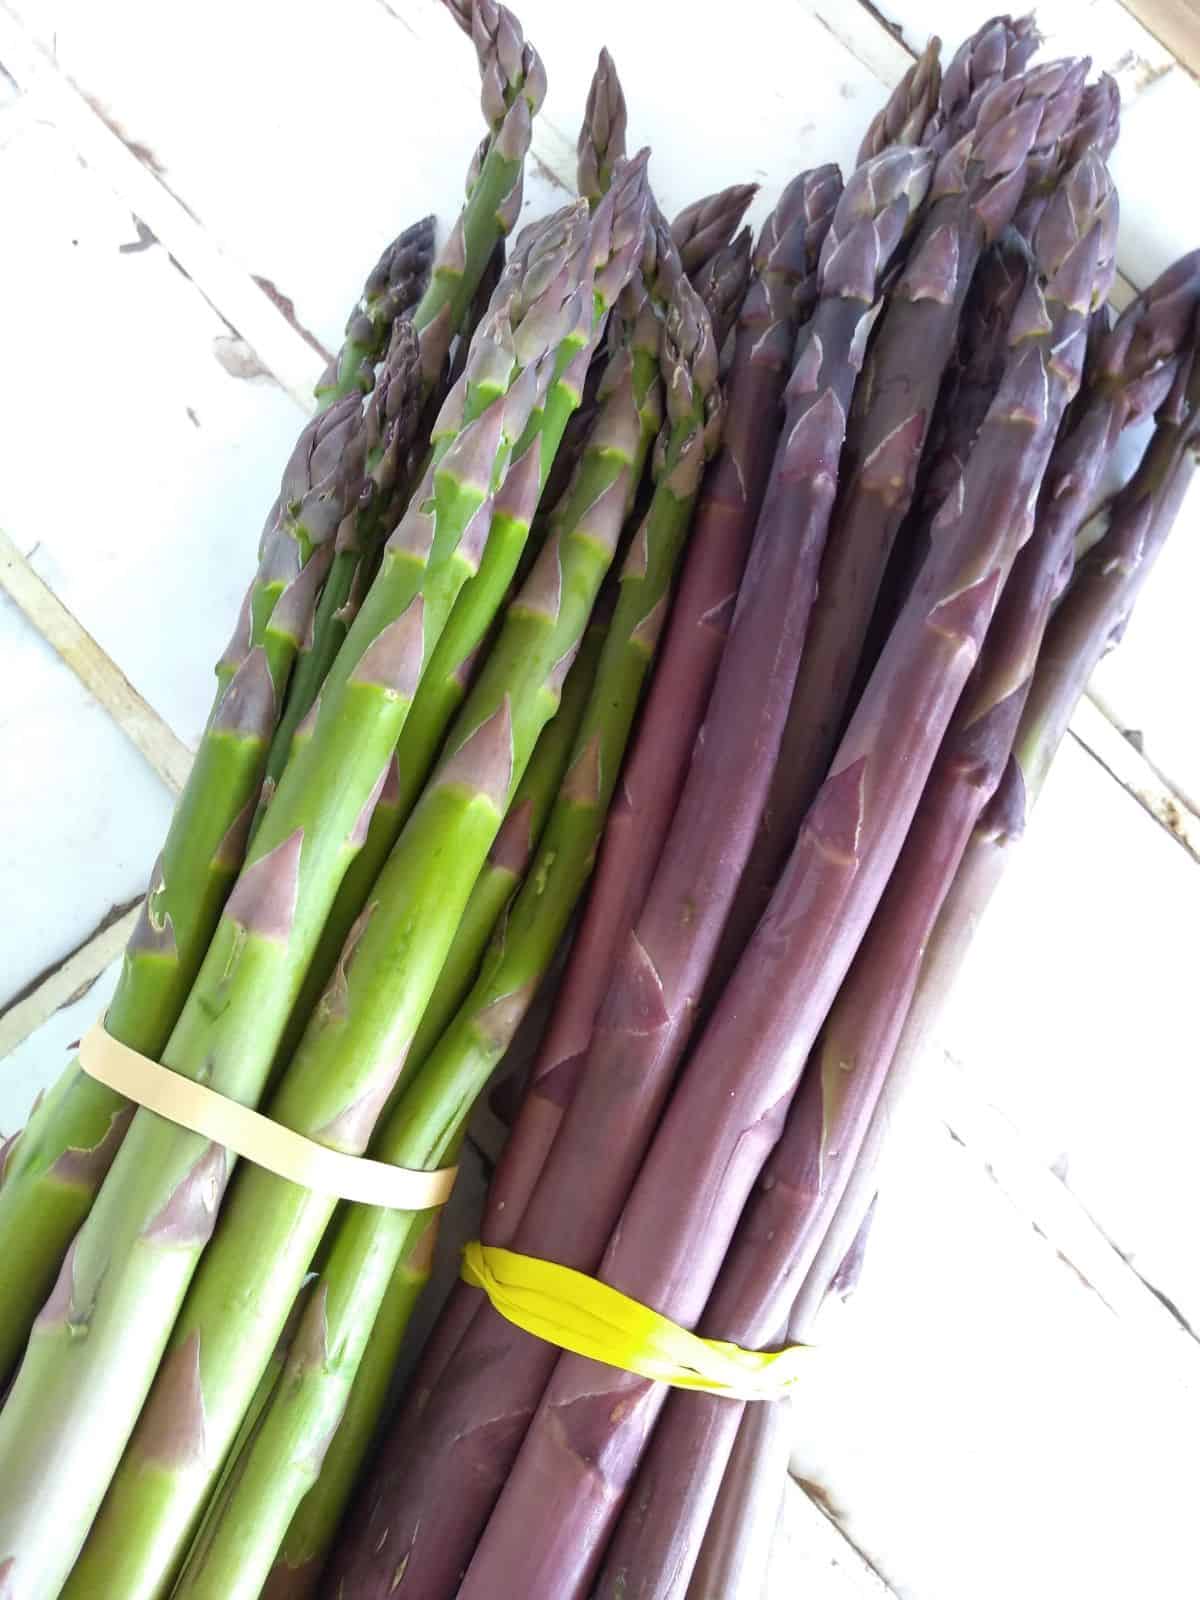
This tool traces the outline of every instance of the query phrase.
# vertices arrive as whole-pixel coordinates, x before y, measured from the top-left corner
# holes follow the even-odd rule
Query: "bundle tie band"
[[[600,1280],[553,1262],[474,1241],[463,1249],[463,1280],[482,1289],[495,1309],[517,1327],[562,1349],[670,1386],[746,1401],[775,1400],[786,1396],[800,1379],[806,1347],[798,1344],[776,1351],[753,1351],[725,1341],[703,1338]]]
[[[419,1211],[443,1205],[449,1196],[457,1168],[428,1171],[404,1169],[363,1156],[348,1155],[319,1144],[257,1112],[138,1053],[109,1035],[99,1022],[83,1038],[78,1049],[81,1067],[89,1076],[151,1112],[227,1148],[256,1165],[296,1185],[333,1198],[402,1211]]]

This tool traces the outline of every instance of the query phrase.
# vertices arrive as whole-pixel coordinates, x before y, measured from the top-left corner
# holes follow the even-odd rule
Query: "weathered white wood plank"
[[[311,387],[323,364],[321,357],[278,310],[265,291],[217,247],[206,232],[130,148],[54,66],[5,7],[0,7],[0,59],[18,86],[35,97],[39,115],[50,117],[86,156],[87,163],[130,202],[131,207],[251,345],[260,360],[290,392],[303,411],[311,408]]]
[[[5,775],[0,785],[0,966],[0,1005],[84,940],[112,907],[133,900],[142,888],[171,812],[171,794],[109,717],[6,596],[0,595],[0,648],[9,689],[0,700],[0,747]]]
[[[894,1593],[846,1539],[842,1532],[793,1479],[785,1487],[776,1537],[773,1545],[764,1600],[800,1600],[801,1596],[816,1600],[882,1600]]]
[[[1200,1123],[1200,1055],[1195,1036],[1195,930],[1200,919],[1200,867],[1116,784],[1096,781],[1095,762],[1070,739],[1064,744],[1028,831],[974,941],[938,1035],[971,1087],[1015,1126],[1039,1161],[1061,1173],[1069,1188],[1132,1265],[1200,1326],[1200,1274],[1191,1226],[1200,1206],[1200,1178],[1194,1157],[1194,1130]]]
[[[884,1190],[860,1289],[812,1357],[796,1402],[797,1440],[792,1466],[893,1588],[908,1600],[1051,1600],[1078,1595],[1093,1600],[1185,1593],[1191,1564],[1191,1505],[1200,1482],[1195,1428],[1200,1420],[1200,1366],[1190,1339],[1190,1381],[1156,1357],[1030,1227],[969,1151],[921,1118]]]
[[[119,0],[102,15],[84,0],[11,0],[12,8],[69,75],[233,255],[294,303],[298,322],[328,345],[335,343],[366,268],[389,237],[414,216],[431,210],[448,223],[481,129],[474,53],[436,0],[347,0],[337,8],[289,6],[284,0],[262,0],[252,8],[222,0],[202,8],[165,11],[151,0]],[[606,42],[616,56],[631,101],[630,139],[654,146],[654,179],[668,211],[723,183],[756,179],[764,184],[760,214],[786,178],[805,163],[852,158],[863,127],[883,98],[878,59],[866,64],[792,0],[757,0],[762,26],[730,29],[724,5],[706,0],[689,7],[689,27],[680,29],[674,8],[617,0],[590,19],[551,0],[532,0],[519,14],[547,64],[551,91],[535,126],[535,167],[526,186],[535,211],[558,201],[542,166],[570,179],[575,135],[597,49]],[[219,129],[213,125],[213,84],[222,85]],[[120,38],[138,38],[136,53],[120,48]]]
[[[104,926],[51,970],[21,999],[0,1012],[0,1062],[4,1063],[2,1080],[6,1095],[21,1092],[13,1088],[19,1078],[29,1081],[29,1069],[15,1066],[7,1059],[28,1039],[61,1011],[74,1003],[121,954],[133,932],[141,907],[135,905]],[[0,1127],[4,1126],[3,1111],[0,1107]]]
[[[94,969],[63,998],[59,1008],[12,1050],[0,1053],[0,1134],[9,1135],[23,1126],[38,1095],[51,1087],[69,1061],[76,1042],[93,1022],[101,1016],[111,997],[119,975],[120,963],[112,957],[99,971]],[[0,1029],[4,1028],[7,1018],[0,1020]]]
[[[125,207],[25,97],[0,111],[0,200],[15,245],[6,258],[0,336],[9,370],[22,376],[0,393],[0,429],[10,443],[0,481],[0,523],[36,572],[180,740],[194,747],[214,693],[211,666],[228,636],[254,563],[258,534],[303,417],[273,381],[248,378],[247,350]]]
[[[0,586],[88,689],[101,703],[164,782],[173,790],[181,788],[191,764],[192,754],[141,697],[56,595],[43,583],[6,533],[0,528]]]
[[[1200,77],[1200,9],[1194,0],[1122,0],[1127,8],[1153,36],[1196,76]]]

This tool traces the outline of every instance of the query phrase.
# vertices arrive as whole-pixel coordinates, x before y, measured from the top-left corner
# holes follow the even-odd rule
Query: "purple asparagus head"
[[[943,149],[955,142],[966,129],[970,105],[980,93],[1022,73],[1041,41],[1032,14],[1016,19],[1006,14],[990,19],[963,43],[943,72],[938,110],[939,138]]]
[[[509,9],[493,0],[444,0],[448,10],[475,45],[482,83],[481,101],[485,118],[493,133],[498,133],[509,109],[518,97],[525,99],[531,113],[536,113],[545,97],[546,79],[544,67],[535,49],[525,39],[520,23]]]
[[[757,184],[738,184],[694,202],[679,212],[670,225],[671,236],[679,252],[685,273],[694,280],[702,269],[732,239],[757,191]]]
[[[627,109],[624,95],[613,59],[606,48],[602,47],[588,92],[584,117],[577,143],[577,185],[579,192],[594,207],[608,190],[616,163],[626,152]]]
[[[861,164],[893,145],[914,145],[922,143],[938,110],[941,85],[940,40],[934,35],[918,58],[904,75],[884,106],[871,121],[858,152],[857,164]]]

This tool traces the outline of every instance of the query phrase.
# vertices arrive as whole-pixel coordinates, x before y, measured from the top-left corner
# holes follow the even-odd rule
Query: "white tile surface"
[[[165,787],[85,689],[6,598],[0,594],[0,656],[4,663],[6,687],[0,699],[0,904],[0,1005],[49,966],[83,941],[114,906],[132,900],[142,891],[169,819],[172,800]]]

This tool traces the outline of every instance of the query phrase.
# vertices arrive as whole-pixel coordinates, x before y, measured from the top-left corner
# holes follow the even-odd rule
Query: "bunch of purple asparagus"
[[[611,57],[602,50],[578,138],[578,201],[517,234],[523,164],[546,83],[540,58],[499,0],[446,0],[479,55],[485,122],[460,217],[434,261],[431,222],[406,230],[372,270],[272,508],[201,752],[164,848],[106,1025],[123,1043],[339,1152],[432,1172],[455,1162],[472,1107],[519,1055],[528,1070],[478,1226],[482,1242],[588,1273],[701,1335],[759,1350],[804,1340],[825,1298],[849,1292],[866,1248],[886,1130],[1093,667],[1122,631],[1187,489],[1200,426],[1200,250],[1112,314],[1118,200],[1105,164],[1119,131],[1116,87],[1079,59],[1038,63],[1031,19],[992,19],[943,66],[933,40],[869,127],[852,173],[823,165],[791,179],[755,235],[741,225],[756,189],[738,185],[663,217]],[[132,1106],[73,1067],[0,1159],[0,1248],[12,1283],[0,1319],[0,1593],[10,1600],[102,1596],[371,1600],[749,1600],[760,1593],[788,1438],[787,1407],[671,1388],[524,1333],[465,1281],[452,1290],[400,1396],[388,1395],[433,1254],[438,1214],[335,1203]],[[1118,460],[1130,474],[1098,515]]]

